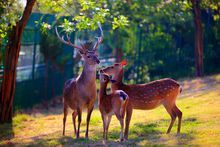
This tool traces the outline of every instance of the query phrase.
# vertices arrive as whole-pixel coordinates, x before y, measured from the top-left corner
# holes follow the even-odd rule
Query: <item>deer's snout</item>
[[[104,72],[101,68],[100,73],[104,73]]]
[[[93,60],[94,61],[98,64],[100,63],[100,59],[99,61],[98,57],[95,57],[94,55]]]

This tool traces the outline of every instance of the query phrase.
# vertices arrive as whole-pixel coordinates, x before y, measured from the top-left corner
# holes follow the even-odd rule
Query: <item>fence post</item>
[[[36,44],[37,40],[37,30],[35,25],[34,30],[34,44],[33,57],[32,71],[32,80],[34,80],[35,76],[35,60],[36,52],[36,48],[37,42]]]

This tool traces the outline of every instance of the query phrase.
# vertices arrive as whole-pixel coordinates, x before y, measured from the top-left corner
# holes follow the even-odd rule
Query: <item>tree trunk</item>
[[[193,8],[194,19],[195,31],[195,62],[196,72],[196,76],[201,77],[199,76],[203,76],[203,31],[201,18],[200,1],[201,0],[191,0],[191,1]]]
[[[22,33],[29,17],[32,11],[32,9],[36,0],[27,0],[27,3],[23,13],[22,17],[16,24],[13,28],[9,35],[8,42],[6,47],[4,71],[2,84],[1,91],[0,110],[0,121],[1,123],[8,122],[12,122],[13,110],[13,103],[15,90],[16,78],[16,69],[19,55]]]
[[[122,42],[122,41],[120,37],[120,32],[117,28],[114,33],[114,39],[115,47],[116,45],[114,52],[115,50],[116,62],[121,62],[123,58]]]
[[[116,51],[116,62],[121,62],[123,58],[123,52],[122,48],[121,49],[120,47],[115,49]]]

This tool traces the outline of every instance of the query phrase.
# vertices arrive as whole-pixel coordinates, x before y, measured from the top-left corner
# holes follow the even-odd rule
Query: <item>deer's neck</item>
[[[118,90],[120,86],[121,87],[123,84],[124,86],[122,79],[123,81],[123,71],[122,69],[119,73],[114,75],[113,80],[117,81],[114,83],[112,83],[111,87],[113,91]]]
[[[107,85],[107,83],[100,83],[100,87],[99,96],[100,100],[104,98],[103,97],[107,95],[106,91]]]
[[[80,76],[79,77],[79,81],[85,83],[85,85],[93,83],[94,84],[95,84],[96,78],[96,65],[89,65],[89,64],[85,62],[84,65],[83,70]]]

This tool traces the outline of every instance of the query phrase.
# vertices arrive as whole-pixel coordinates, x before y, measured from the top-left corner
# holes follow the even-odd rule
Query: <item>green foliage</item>
[[[0,20],[0,47],[2,44],[2,40],[6,37],[9,30],[15,25],[19,18],[21,14],[22,8],[23,10],[21,3],[20,5],[19,1],[11,0],[3,0],[5,1],[0,1],[0,15],[1,19]]]
[[[48,29],[49,31],[51,29],[51,25],[45,22],[43,22],[35,21],[36,26],[38,26],[41,32],[41,33],[46,35],[48,33]]]
[[[39,8],[41,11],[48,12],[56,13],[58,19],[61,16],[69,16],[70,19],[66,19],[61,23],[61,27],[63,27],[63,30],[69,33],[75,31],[75,29],[80,30],[93,30],[97,29],[98,25],[97,26],[98,21],[99,23],[112,22],[113,26],[113,30],[114,29],[128,25],[128,21],[126,17],[122,15],[118,14],[118,15],[114,17],[110,17],[107,1],[103,0],[98,1],[90,0],[81,0],[73,1],[67,0],[47,1],[39,0]],[[45,27],[44,30],[46,29],[46,26],[42,26]]]
[[[201,3],[202,8],[205,9],[212,11],[213,17],[215,21],[218,21],[220,18],[220,14],[219,10],[220,6],[220,1],[218,0],[202,0]]]
[[[122,27],[128,26],[129,21],[128,21],[127,17],[126,17],[122,15],[118,16],[120,17],[116,17],[114,18],[112,24],[113,22],[113,28],[112,26],[113,30],[119,27],[120,28],[124,28]]]
[[[110,32],[108,37],[106,40],[111,47],[114,53],[116,48],[123,48],[124,54],[124,58],[128,58],[130,63],[126,66],[125,81],[132,83],[138,82],[139,83],[148,81],[150,76],[152,80],[164,77],[169,77],[176,78],[189,76],[193,76],[195,70],[194,65],[194,27],[192,13],[192,6],[190,1],[182,1],[174,0],[165,2],[161,0],[153,1],[114,1],[114,3],[110,0],[108,1],[112,4],[110,8],[110,15],[119,14],[126,15],[129,21],[129,26],[119,31]],[[220,57],[218,49],[220,38],[217,32],[219,32],[219,23],[213,20],[217,19],[216,13],[217,14],[216,8],[219,5],[217,1],[209,1],[203,0],[202,17],[204,24],[204,28],[206,31],[204,35],[205,37],[204,41],[205,47],[204,59],[205,65],[205,73],[213,73],[219,71],[216,65],[220,65],[220,61],[215,60]],[[207,5],[213,5],[213,7]],[[215,31],[211,30],[215,28]]]
[[[62,25],[65,32],[70,33],[76,30],[74,28],[73,26],[73,23],[69,21],[66,19],[64,19],[63,25]]]

